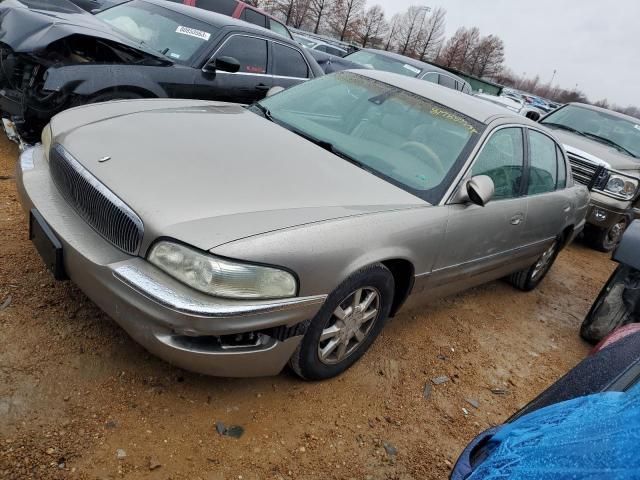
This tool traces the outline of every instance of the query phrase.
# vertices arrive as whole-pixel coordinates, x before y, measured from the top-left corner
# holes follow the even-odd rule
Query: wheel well
[[[381,263],[390,270],[394,278],[395,289],[394,293],[394,297],[391,309],[390,316],[393,317],[403,305],[412,290],[414,283],[414,276],[415,270],[411,262],[401,259],[392,259],[381,262]]]
[[[146,89],[134,86],[126,86],[124,87],[112,87],[102,90],[91,95],[91,98],[95,98],[104,95],[112,93],[120,93],[124,92],[129,93],[133,93],[145,98],[157,98],[157,95]]]
[[[561,240],[561,248],[565,248],[568,244],[569,240],[570,239],[572,235],[574,230],[574,225],[569,225],[571,226],[566,227],[562,233]]]

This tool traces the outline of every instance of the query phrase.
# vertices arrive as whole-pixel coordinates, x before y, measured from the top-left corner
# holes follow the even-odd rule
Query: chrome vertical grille
[[[143,224],[140,218],[125,204],[100,182],[78,162],[60,145],[56,145],[50,150],[49,166],[54,182],[64,198],[89,225],[105,239],[124,252],[135,256],[139,251],[143,235]]]

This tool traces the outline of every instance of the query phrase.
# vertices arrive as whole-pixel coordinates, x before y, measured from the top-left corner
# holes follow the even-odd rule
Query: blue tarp
[[[489,442],[490,456],[469,476],[470,480],[640,480],[640,385],[625,393],[605,393],[581,398],[554,405],[529,414],[502,428]]]

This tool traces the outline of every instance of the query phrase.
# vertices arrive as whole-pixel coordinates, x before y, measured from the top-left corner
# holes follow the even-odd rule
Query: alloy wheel
[[[336,365],[354,353],[366,339],[379,317],[381,299],[378,290],[372,287],[365,287],[357,290],[344,299],[333,312],[322,333],[318,345],[318,358],[324,365]]]
[[[542,275],[544,275],[548,270],[553,262],[554,257],[558,246],[558,241],[556,240],[543,254],[540,258],[535,266],[531,276],[531,279],[535,281]]]

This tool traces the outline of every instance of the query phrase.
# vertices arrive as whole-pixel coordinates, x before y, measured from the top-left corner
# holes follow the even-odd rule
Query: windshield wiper
[[[257,102],[250,107],[251,108],[255,107],[264,117],[266,119],[272,122],[276,122],[275,121],[269,109],[265,107],[261,104]]]
[[[593,139],[597,141],[608,145],[616,149],[633,157],[634,158],[639,158],[635,154],[619,144],[607,138],[592,133],[586,132],[582,132],[583,135]]]
[[[548,126],[566,130],[581,136],[585,136],[586,135],[582,132],[572,127],[562,124],[550,122],[542,122],[542,124]]]

